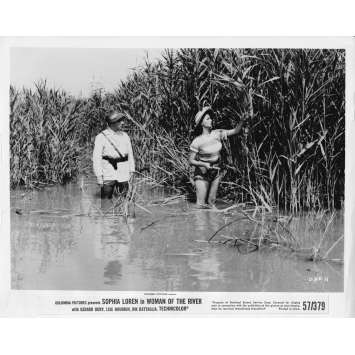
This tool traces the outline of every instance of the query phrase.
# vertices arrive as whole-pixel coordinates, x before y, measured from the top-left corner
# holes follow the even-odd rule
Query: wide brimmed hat
[[[195,127],[197,127],[202,121],[204,117],[207,113],[213,113],[213,111],[211,107],[210,106],[206,106],[196,114],[195,119]]]
[[[106,121],[108,124],[112,124],[127,118],[128,117],[124,114],[119,112],[113,112],[106,117]]]

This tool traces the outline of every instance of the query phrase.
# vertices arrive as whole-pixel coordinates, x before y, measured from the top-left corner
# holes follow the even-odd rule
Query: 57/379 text
[[[326,309],[326,305],[324,301],[303,301],[303,311],[325,311]]]

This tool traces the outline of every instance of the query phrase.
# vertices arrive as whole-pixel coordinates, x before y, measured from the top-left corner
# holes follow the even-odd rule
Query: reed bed
[[[193,138],[194,115],[207,102],[216,112],[215,123],[217,128],[232,128],[243,115],[247,119],[242,134],[229,140],[225,147],[224,160],[228,170],[220,189],[221,195],[233,202],[251,202],[270,211],[276,209],[298,213],[303,210],[335,209],[341,207],[344,197],[345,111],[345,54],[344,50],[298,49],[181,49],[164,51],[161,60],[154,64],[147,62],[137,69],[110,94],[98,89],[87,99],[74,98],[62,91],[48,89],[44,83],[39,83],[34,91],[11,88],[10,146],[11,152],[11,185],[37,186],[44,183],[63,183],[76,177],[82,168],[80,161],[83,155],[90,156],[94,136],[105,126],[103,118],[108,109],[116,108],[127,113],[131,119],[126,128],[131,137],[138,170],[160,183],[186,193],[193,191],[188,161],[189,145]]]
[[[35,92],[25,88],[21,92],[11,87],[10,91],[11,105],[10,130],[10,147],[11,155],[10,160],[11,186],[23,185],[30,187],[52,183],[63,183],[72,179],[79,173],[79,159],[81,148],[79,143],[80,137],[80,110],[83,103],[58,90],[47,90],[44,83],[37,85]]]
[[[166,50],[161,61],[157,64],[147,63],[124,82],[116,92],[117,105],[128,112],[151,137],[150,149],[145,150],[144,162],[151,162],[156,172],[164,176],[166,183],[189,189],[189,170],[187,164],[188,147],[193,138],[193,120],[195,113],[208,102],[216,111],[216,127],[231,128],[245,115],[247,121],[242,135],[230,139],[226,147],[225,162],[229,170],[224,181],[222,193],[233,201],[252,202],[256,205],[261,204],[270,211],[275,207],[295,213],[312,209],[332,209],[341,207],[344,196],[344,112],[345,105],[344,77],[345,54],[343,50],[247,49],[183,49],[175,51]]]

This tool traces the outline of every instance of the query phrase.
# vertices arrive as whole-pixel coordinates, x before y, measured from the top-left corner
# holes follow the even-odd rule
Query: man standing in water
[[[109,127],[96,136],[93,154],[93,167],[98,183],[101,188],[101,199],[111,199],[115,190],[125,195],[127,193],[130,179],[135,171],[135,166],[130,137],[122,130],[124,122],[127,118],[123,113],[113,111],[108,114],[106,120]]]

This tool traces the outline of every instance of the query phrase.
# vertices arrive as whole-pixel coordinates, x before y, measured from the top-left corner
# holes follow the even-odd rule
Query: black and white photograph
[[[341,48],[261,48],[191,47],[133,48],[12,47],[10,51],[9,124],[11,290],[57,290],[173,292],[344,292],[345,98],[346,50]]]

